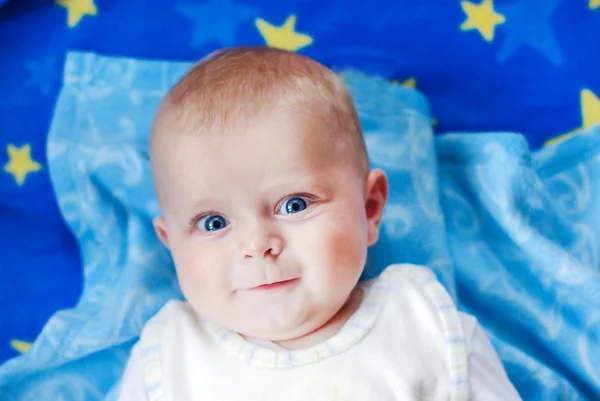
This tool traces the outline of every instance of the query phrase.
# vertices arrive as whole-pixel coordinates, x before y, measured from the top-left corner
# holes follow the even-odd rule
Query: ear
[[[163,218],[161,217],[157,217],[153,219],[153,225],[156,233],[161,242],[168,248],[168,238],[167,234],[166,225]]]
[[[377,242],[384,208],[388,198],[389,191],[387,178],[383,170],[379,169],[372,169],[367,175],[365,186],[365,208],[367,220],[368,236],[368,245],[371,246]]]

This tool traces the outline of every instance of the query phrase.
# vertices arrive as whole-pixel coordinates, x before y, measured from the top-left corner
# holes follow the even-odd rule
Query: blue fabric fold
[[[591,128],[560,144],[532,153],[523,137],[517,133],[451,134],[433,138],[428,102],[418,92],[352,71],[342,73],[358,108],[372,166],[383,168],[389,176],[391,189],[379,243],[370,249],[364,279],[378,275],[389,263],[408,262],[428,265],[435,271],[463,309],[475,315],[489,335],[518,391],[525,400],[591,400],[600,398],[600,254],[600,127]],[[160,212],[153,191],[147,153],[147,137],[151,119],[162,96],[191,64],[105,57],[90,53],[71,52],[67,57],[63,87],[57,102],[48,139],[48,158],[51,177],[62,213],[77,238],[84,265],[84,290],[77,307],[53,315],[29,352],[0,366],[0,400],[52,399],[85,400],[113,399],[129,351],[144,323],[169,299],[181,297],[171,259],[152,231],[151,218]]]

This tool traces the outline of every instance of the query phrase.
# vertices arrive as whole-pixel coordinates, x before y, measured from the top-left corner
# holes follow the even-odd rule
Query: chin
[[[298,324],[294,322],[277,322],[277,324],[272,323],[263,325],[260,327],[254,327],[253,329],[237,331],[241,334],[250,337],[260,338],[271,341],[286,341],[295,339],[303,336],[317,329],[319,327],[313,327],[305,322],[304,324]]]
[[[303,335],[306,330],[302,327],[294,326],[273,326],[260,330],[260,337],[272,341],[284,341],[294,339]]]

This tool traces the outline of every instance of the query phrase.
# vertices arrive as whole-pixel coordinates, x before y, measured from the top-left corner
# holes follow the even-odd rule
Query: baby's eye
[[[283,201],[278,209],[278,214],[292,214],[300,212],[307,208],[310,201],[307,197],[299,196],[294,196]]]
[[[208,215],[198,220],[196,224],[196,228],[202,230],[211,232],[220,230],[226,227],[228,224],[227,220],[223,216],[217,215]]]

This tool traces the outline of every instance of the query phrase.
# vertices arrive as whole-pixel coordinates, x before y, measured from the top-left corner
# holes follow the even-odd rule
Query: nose
[[[283,240],[276,234],[263,228],[259,228],[247,234],[242,247],[244,259],[265,259],[269,257],[276,257],[281,253],[283,246]]]

